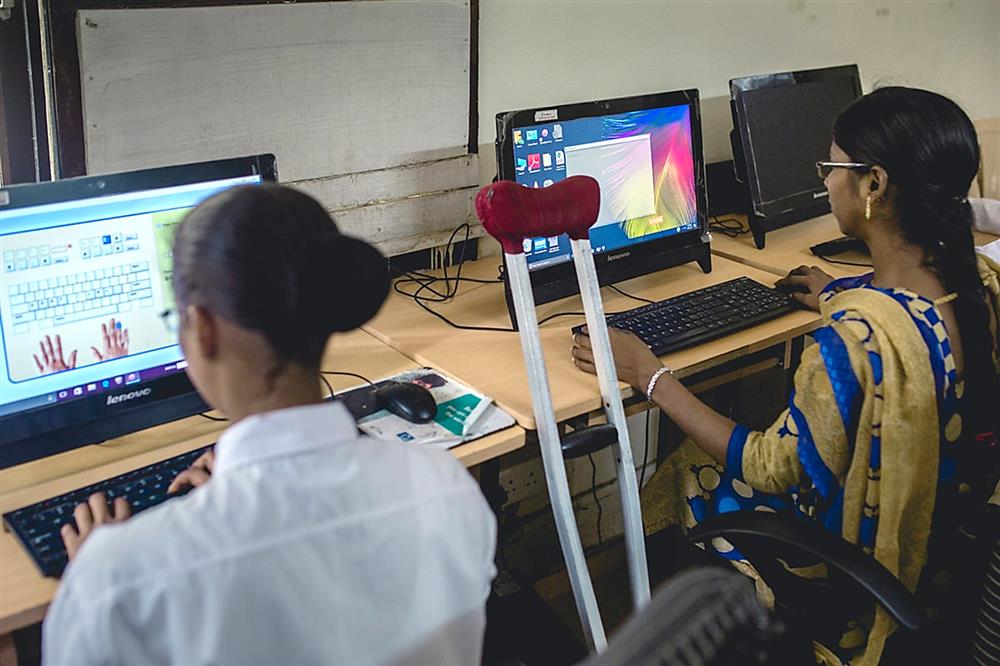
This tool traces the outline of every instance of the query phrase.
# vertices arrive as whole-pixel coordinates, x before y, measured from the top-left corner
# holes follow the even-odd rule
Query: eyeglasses
[[[179,332],[180,324],[180,313],[175,309],[170,308],[162,311],[160,317],[169,333],[175,335]]]
[[[818,176],[822,181],[827,178],[834,168],[843,168],[851,170],[867,168],[871,168],[872,165],[866,163],[852,162],[843,162],[817,161],[815,164]]]

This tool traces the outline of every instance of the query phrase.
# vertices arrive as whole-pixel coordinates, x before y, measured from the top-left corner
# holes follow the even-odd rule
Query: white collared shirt
[[[182,498],[169,501],[126,522],[97,528],[68,567],[44,624],[43,657],[46,664],[369,664],[374,663],[479,664],[485,621],[484,606],[495,573],[496,521],[473,478],[448,452],[361,437],[346,407],[335,403],[287,409],[251,417],[229,428],[218,441],[213,480]]]

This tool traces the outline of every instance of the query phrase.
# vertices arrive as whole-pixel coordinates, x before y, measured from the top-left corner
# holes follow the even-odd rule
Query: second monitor
[[[583,174],[595,178],[601,185],[601,204],[598,219],[590,233],[600,284],[615,282],[694,260],[707,272],[711,269],[707,230],[707,211],[698,90],[680,91],[501,113],[497,115],[497,152],[499,177],[531,188],[546,187],[571,176]],[[576,292],[578,288],[568,237],[526,239],[524,247],[536,302],[547,302]]]

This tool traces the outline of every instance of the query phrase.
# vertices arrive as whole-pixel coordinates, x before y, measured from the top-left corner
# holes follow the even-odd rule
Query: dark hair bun
[[[263,333],[279,357],[311,366],[318,366],[330,334],[355,329],[373,317],[385,300],[390,285],[386,260],[378,250],[359,239],[342,235],[323,206],[305,193],[275,184],[232,188],[207,199],[187,216],[175,234],[173,285],[178,304],[195,303],[247,329]]]
[[[349,236],[336,234],[331,236],[318,246],[320,269],[327,275],[322,282],[323,296],[316,306],[322,310],[329,332],[344,332],[356,329],[374,317],[386,299],[390,285],[388,266],[385,258],[379,250],[362,240]]]

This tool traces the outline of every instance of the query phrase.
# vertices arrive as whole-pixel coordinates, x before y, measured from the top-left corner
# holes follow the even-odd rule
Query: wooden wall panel
[[[87,172],[93,174],[265,152],[276,154],[280,179],[313,193],[352,230],[392,252],[432,246],[438,236],[475,217],[468,203],[478,181],[478,156],[469,153],[472,8],[468,0],[364,0],[348,2],[141,9],[80,10],[78,17]]]

